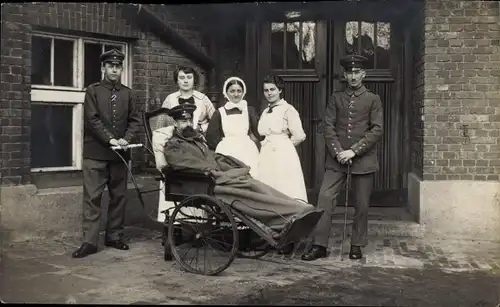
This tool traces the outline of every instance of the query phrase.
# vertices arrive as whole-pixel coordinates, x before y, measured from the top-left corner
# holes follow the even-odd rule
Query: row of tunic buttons
[[[116,98],[115,96],[115,100],[112,100],[113,116],[113,127],[116,133]],[[116,96],[114,88],[112,91],[113,95],[111,96],[115,95]]]
[[[348,130],[349,134],[351,132],[352,124],[350,122],[352,120],[351,115],[353,114],[350,110],[349,113],[349,125],[348,123],[349,128]],[[354,106],[354,101],[351,100],[349,106],[349,108],[353,108],[354,107],[353,104]],[[351,139],[351,136],[349,135],[348,134],[348,138]]]

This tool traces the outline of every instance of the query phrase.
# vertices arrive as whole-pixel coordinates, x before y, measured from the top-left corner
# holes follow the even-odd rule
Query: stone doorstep
[[[370,207],[368,219],[368,235],[378,237],[423,237],[423,228],[404,207]],[[332,215],[332,233],[341,235],[343,231],[345,208],[343,207],[337,207]],[[347,214],[347,222],[346,235],[351,235],[352,231],[352,225],[354,217],[354,207],[348,207]]]

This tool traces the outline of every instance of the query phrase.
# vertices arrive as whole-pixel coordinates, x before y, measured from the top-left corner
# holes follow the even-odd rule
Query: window
[[[391,31],[391,27],[390,23],[382,22],[373,22],[351,21],[346,23],[345,28],[345,54],[351,54],[355,53],[366,57],[368,59],[367,68],[370,69],[390,69],[390,63]]]
[[[124,85],[128,85],[130,79],[128,65],[128,46],[124,43],[42,33],[35,33],[32,37],[32,53],[31,128],[32,171],[46,171],[81,170],[83,135],[83,105],[85,94],[85,88],[92,83],[98,82],[103,78],[100,66],[99,57],[103,52],[116,48],[125,54],[124,67],[121,80]]]
[[[312,21],[298,21],[294,22],[273,22],[271,25],[271,63],[272,69],[314,69],[314,61],[316,54],[316,22]]]

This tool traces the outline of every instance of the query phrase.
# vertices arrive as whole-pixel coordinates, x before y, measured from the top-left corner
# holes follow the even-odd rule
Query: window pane
[[[32,168],[72,166],[72,139],[73,131],[72,127],[73,115],[73,105],[37,104],[33,103],[31,106],[31,150],[32,154],[31,159]]]
[[[51,82],[51,38],[48,38],[36,36],[32,36],[32,69],[31,78],[32,84],[41,85],[52,85]]]
[[[107,44],[104,46],[105,50],[106,51],[110,51],[108,50],[116,49],[123,53],[124,51],[123,49],[123,45],[117,45]]]
[[[360,54],[368,59],[366,68],[374,68],[374,55],[375,51],[374,44],[374,33],[375,35],[374,23],[362,22],[361,25],[361,50]]]
[[[283,69],[284,57],[284,31],[285,23],[272,23],[271,32],[271,67],[274,69]]]
[[[314,62],[316,50],[316,22],[310,21],[302,22],[302,68],[307,69],[314,69],[315,67]]]
[[[96,82],[100,82],[102,75],[101,70],[101,66],[99,58],[102,53],[102,45],[93,43],[85,43],[84,46],[84,88],[91,84]]]
[[[345,54],[349,54],[358,53],[358,48],[357,44],[359,35],[359,23],[356,21],[352,21],[347,23],[346,22],[345,33]]]
[[[377,60],[376,61],[376,68],[380,68],[382,69],[386,68],[390,68],[390,48],[391,30],[390,23],[377,22],[377,37],[376,56]]]
[[[74,41],[70,40],[54,39],[54,86],[74,86],[73,74],[74,52]]]

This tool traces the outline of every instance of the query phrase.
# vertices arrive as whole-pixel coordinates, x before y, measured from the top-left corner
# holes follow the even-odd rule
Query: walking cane
[[[346,195],[345,204],[344,223],[343,234],[341,243],[341,247],[340,251],[341,261],[343,261],[343,248],[346,234],[347,218],[348,203],[349,187],[351,175],[351,166],[352,162],[350,159],[347,166],[347,169],[346,187],[345,191]]]

